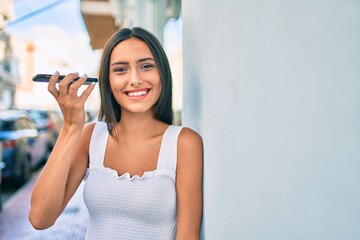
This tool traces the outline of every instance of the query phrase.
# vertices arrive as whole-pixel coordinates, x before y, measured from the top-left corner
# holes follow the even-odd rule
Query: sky
[[[63,29],[71,34],[86,33],[85,25],[81,17],[80,8],[80,0],[58,0],[54,1],[28,0],[14,0],[15,14],[15,19],[9,22],[8,26],[11,30],[20,31],[28,30],[35,25],[54,25],[59,27]],[[29,16],[21,20],[23,17],[28,15]]]

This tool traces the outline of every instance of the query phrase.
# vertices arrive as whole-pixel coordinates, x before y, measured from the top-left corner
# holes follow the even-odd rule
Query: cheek
[[[110,86],[112,91],[115,92],[113,91],[118,91],[124,87],[125,83],[125,81],[119,77],[113,78],[115,77],[110,77]]]

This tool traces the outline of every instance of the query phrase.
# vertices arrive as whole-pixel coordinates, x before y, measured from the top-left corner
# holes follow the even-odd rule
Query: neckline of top
[[[160,170],[159,167],[161,159],[160,157],[163,156],[162,152],[166,150],[165,149],[164,147],[167,134],[168,133],[170,128],[174,126],[173,125],[169,125],[165,130],[162,135],[161,143],[160,144],[160,148],[157,159],[156,169],[144,171],[143,174],[137,175],[139,174],[135,174],[131,175],[129,171],[125,171],[125,172],[120,174],[117,170],[107,166],[105,166],[104,162],[106,149],[109,136],[109,134],[107,130],[105,136],[106,141],[105,148],[103,152],[102,160],[99,163],[100,167],[106,172],[120,179],[125,178],[130,180],[137,179],[142,179],[145,177],[150,176],[154,176]]]

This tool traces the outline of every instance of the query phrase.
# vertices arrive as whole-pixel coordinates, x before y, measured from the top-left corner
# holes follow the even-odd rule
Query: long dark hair
[[[110,134],[113,134],[112,129],[115,123],[119,122],[121,118],[121,107],[117,102],[114,97],[111,90],[109,78],[110,58],[113,50],[116,45],[125,40],[131,38],[136,38],[145,42],[151,51],[158,66],[161,83],[162,85],[160,97],[154,106],[154,118],[171,125],[173,120],[172,101],[172,77],[168,60],[166,55],[160,43],[153,34],[142,28],[135,27],[131,29],[124,28],[115,33],[107,42],[104,48],[100,64],[99,75],[99,83],[101,102],[99,116],[99,120],[106,122]]]

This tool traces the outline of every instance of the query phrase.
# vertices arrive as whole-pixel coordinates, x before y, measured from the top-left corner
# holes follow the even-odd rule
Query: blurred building
[[[154,33],[161,42],[163,41],[163,32],[166,22],[171,18],[178,18],[180,14],[181,4],[181,0],[81,0],[81,12],[88,32],[90,37],[91,45],[93,49],[102,49],[107,39],[118,29],[128,27],[141,26]]]
[[[4,109],[13,107],[14,101],[15,89],[16,85],[19,81],[16,58],[14,57],[13,50],[10,43],[10,38],[9,34],[5,30],[5,23],[8,19],[12,18],[14,13],[12,1],[0,0],[0,109]]]

